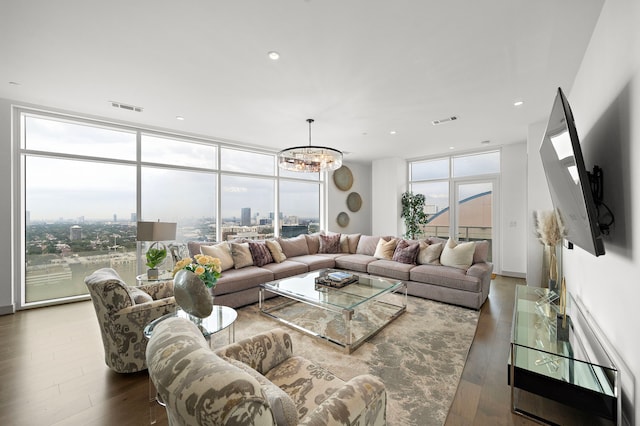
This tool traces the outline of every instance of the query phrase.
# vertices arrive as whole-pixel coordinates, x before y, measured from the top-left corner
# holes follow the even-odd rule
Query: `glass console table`
[[[556,424],[568,424],[565,415],[575,420],[579,424],[590,418],[606,424],[620,424],[621,414],[619,372],[596,337],[575,300],[567,293],[565,303],[561,303],[559,295],[547,289],[518,285],[516,289],[508,375],[508,381],[511,387],[511,403],[513,412],[543,423]]]

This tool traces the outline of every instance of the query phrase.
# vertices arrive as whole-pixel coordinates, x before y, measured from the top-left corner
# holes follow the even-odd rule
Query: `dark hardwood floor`
[[[120,374],[111,372],[104,364],[102,345],[94,310],[91,301],[23,311],[0,318],[0,425],[144,425],[149,423],[148,373]],[[446,425],[526,425],[534,423],[510,413],[510,393],[506,381],[507,363],[513,307],[514,286],[524,282],[517,279],[498,277],[493,281],[489,298],[482,309],[476,334]],[[166,416],[163,409],[157,409],[158,425],[166,425]]]

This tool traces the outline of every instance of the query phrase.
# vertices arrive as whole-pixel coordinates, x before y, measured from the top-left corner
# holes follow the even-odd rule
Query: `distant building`
[[[82,238],[82,227],[78,225],[74,225],[70,227],[70,240],[73,241],[81,240]]]
[[[283,225],[280,234],[281,237],[284,238],[294,237],[299,235],[308,233],[308,227],[305,225]]]
[[[251,208],[247,207],[248,208],[242,208],[241,211],[241,226],[251,226]]]

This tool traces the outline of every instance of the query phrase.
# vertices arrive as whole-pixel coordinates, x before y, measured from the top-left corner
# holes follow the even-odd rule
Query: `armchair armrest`
[[[126,324],[136,324],[141,331],[147,324],[163,315],[174,312],[176,308],[175,301],[173,297],[147,302],[127,307],[111,315],[111,321],[116,324],[128,325]]]
[[[154,300],[157,300],[165,298],[174,296],[174,286],[173,281],[169,280],[170,281],[163,281],[145,284],[137,287],[139,289],[150,295]]]
[[[240,361],[254,369],[263,375],[273,368],[289,358],[293,356],[293,352],[291,336],[284,329],[278,328],[267,332],[261,333],[254,336],[226,346],[215,351],[218,356],[234,359]]]
[[[325,400],[299,422],[299,425],[352,425],[356,424],[379,425],[386,425],[386,391],[383,383],[375,376],[366,374],[355,377],[336,390],[330,397]]]

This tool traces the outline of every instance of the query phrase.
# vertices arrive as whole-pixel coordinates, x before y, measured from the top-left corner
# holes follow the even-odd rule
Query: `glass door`
[[[497,184],[495,180],[490,179],[488,180],[456,181],[454,184],[454,192],[456,211],[453,229],[458,241],[478,241],[485,240],[489,241],[490,246],[489,255],[489,261],[497,257],[493,252],[494,248],[493,242],[496,238],[495,216],[496,194],[495,188]]]

